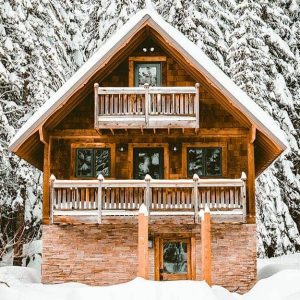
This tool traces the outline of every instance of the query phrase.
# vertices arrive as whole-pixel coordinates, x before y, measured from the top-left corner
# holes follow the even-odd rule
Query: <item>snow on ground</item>
[[[68,283],[62,284],[44,285],[40,283],[40,279],[36,270],[30,268],[18,267],[0,267],[0,281],[7,282],[8,286],[0,282],[0,299],[3,300],[54,300],[91,300],[95,299],[108,300],[115,300],[119,299],[126,300],[141,300],[177,300],[181,299],[186,300],[202,299],[209,300],[300,300],[300,270],[288,270],[282,271],[266,279],[260,280],[248,293],[241,295],[235,293],[231,293],[226,289],[219,286],[209,287],[204,281],[172,281],[164,282],[145,280],[141,278],[137,278],[129,282],[117,285],[102,287],[94,287],[78,283]]]
[[[296,253],[292,254],[284,255],[283,256],[265,259],[257,259],[257,266],[258,280],[270,277],[280,271],[287,270],[300,270],[300,253]],[[299,299],[300,300],[300,296]]]

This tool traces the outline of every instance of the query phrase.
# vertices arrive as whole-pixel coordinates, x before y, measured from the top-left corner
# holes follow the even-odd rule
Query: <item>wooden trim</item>
[[[249,143],[251,143],[251,144],[255,142],[256,138],[256,127],[252,125],[249,131]]]
[[[222,148],[222,175],[217,177],[226,177],[227,175],[227,142],[210,142],[206,143],[200,142],[196,142],[194,143],[183,143],[182,146],[182,178],[186,178],[188,177],[187,170],[187,160],[188,156],[187,155],[187,148],[192,147],[212,148],[217,147]],[[207,178],[206,175],[205,178]]]
[[[135,71],[134,66],[135,62],[158,62],[158,63],[162,62],[166,62],[167,59],[166,56],[137,56],[133,57],[130,57],[128,58],[129,68],[128,80],[130,81],[128,83],[130,88],[135,86],[134,81],[134,77]],[[162,84],[164,82],[163,77],[161,80]],[[162,71],[162,76],[163,74],[163,69]],[[163,68],[163,64],[161,67]]]
[[[43,197],[42,216],[42,223],[45,224],[49,224],[50,222],[50,164],[51,142],[51,138],[48,145],[46,142],[44,145],[44,154],[43,175]]]
[[[111,173],[110,177],[105,178],[108,179],[116,179],[115,175],[116,155],[116,144],[114,143],[71,143],[71,156],[70,171],[70,175],[71,173],[70,179],[92,179],[95,177],[76,177],[76,155],[75,153],[77,148],[110,148],[110,153],[111,157],[110,162]]]
[[[163,148],[164,150],[164,169],[163,167],[164,173],[164,179],[169,179],[169,148],[168,143],[129,143],[128,146],[128,164],[129,164],[128,168],[129,174],[128,179],[133,179],[134,170],[133,161],[134,163],[133,150],[135,148]]]
[[[100,139],[115,138],[108,134],[100,135],[95,129],[65,129],[61,130],[54,130],[50,132],[52,138],[55,139],[96,139],[94,138]],[[194,136],[205,137],[248,137],[248,129],[240,128],[224,128],[220,129],[216,128],[200,128]],[[122,131],[121,136],[124,136],[124,131]],[[120,134],[115,133],[116,138]]]
[[[154,256],[154,280],[159,281],[160,279],[160,251],[160,240],[159,236],[156,236],[155,239]]]

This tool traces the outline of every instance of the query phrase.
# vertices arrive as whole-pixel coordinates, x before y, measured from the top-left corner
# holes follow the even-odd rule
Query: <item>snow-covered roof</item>
[[[124,44],[129,39],[137,33],[142,26],[146,23],[153,27],[159,33],[192,63],[194,67],[210,80],[216,88],[220,89],[223,93],[254,125],[271,139],[283,150],[288,146],[284,134],[272,118],[261,108],[244,92],[219,68],[205,55],[201,49],[180,32],[165,21],[161,16],[151,9],[144,9],[139,12],[130,19],[125,25],[100,47],[98,51],[42,106],[37,111],[23,126],[17,133],[10,143],[9,149],[12,151],[17,151],[24,141],[40,128],[49,117],[65,103],[74,92],[84,85],[100,66],[106,64],[109,60]]]

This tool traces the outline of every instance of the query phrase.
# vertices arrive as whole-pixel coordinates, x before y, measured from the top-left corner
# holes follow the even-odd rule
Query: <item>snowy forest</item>
[[[41,173],[7,150],[8,144],[15,133],[30,116],[113,34],[135,13],[146,6],[156,10],[164,19],[178,29],[205,52],[226,74],[276,120],[285,133],[290,146],[289,150],[257,179],[256,203],[257,209],[257,248],[259,257],[271,257],[300,250],[300,4],[299,0],[108,0],[0,0],[0,215],[0,264],[7,257],[14,257],[7,263],[27,264],[36,257],[23,255],[22,245],[41,238],[41,208],[42,204]]]

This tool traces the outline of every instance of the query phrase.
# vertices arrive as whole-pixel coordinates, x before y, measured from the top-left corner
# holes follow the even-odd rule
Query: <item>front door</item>
[[[157,243],[156,248],[157,252],[155,256],[157,261],[156,262],[156,279],[165,281],[172,280],[183,280],[192,279],[191,256],[191,238],[160,238],[155,242]]]
[[[153,179],[163,179],[164,175],[164,149],[159,147],[153,148],[143,147],[145,148],[134,148],[133,152],[134,174],[134,179],[145,179],[145,177],[148,173]]]

